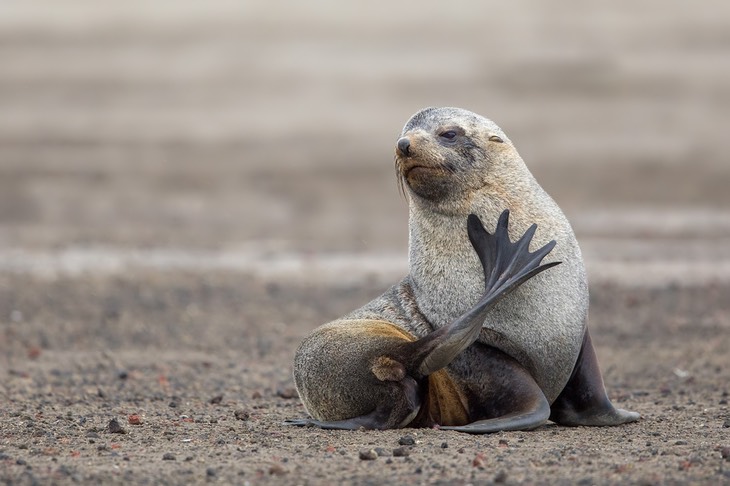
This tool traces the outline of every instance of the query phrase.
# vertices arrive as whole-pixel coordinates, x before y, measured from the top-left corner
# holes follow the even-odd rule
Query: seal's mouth
[[[412,157],[400,157],[396,156],[396,163],[397,169],[401,176],[407,179],[411,176],[416,176],[420,173],[426,173],[430,171],[442,171],[445,169],[439,164],[436,165],[432,164],[427,164]]]
[[[427,187],[434,186],[442,186],[444,180],[454,173],[454,170],[449,167],[449,164],[437,163],[426,163],[411,154],[410,156],[402,156],[396,153],[395,164],[400,192],[405,196],[406,192],[406,186],[411,190],[419,194],[423,195],[431,191]]]

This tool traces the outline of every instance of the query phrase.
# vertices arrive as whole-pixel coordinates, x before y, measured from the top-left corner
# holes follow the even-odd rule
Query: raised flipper
[[[509,210],[505,210],[500,216],[493,236],[486,230],[477,216],[470,213],[467,222],[468,236],[482,264],[485,277],[485,294],[473,307],[450,324],[411,344],[411,354],[413,362],[419,362],[417,378],[426,376],[448,365],[456,356],[473,343],[478,337],[489,310],[500,300],[531,277],[560,263],[554,262],[541,265],[541,261],[555,246],[554,240],[534,252],[529,252],[529,246],[538,225],[533,224],[520,239],[512,244],[508,234]]]
[[[572,374],[566,386],[551,407],[550,420],[562,425],[573,426],[597,426],[618,425],[638,420],[641,414],[615,408],[607,396],[595,353],[588,330],[586,330],[581,350]]]

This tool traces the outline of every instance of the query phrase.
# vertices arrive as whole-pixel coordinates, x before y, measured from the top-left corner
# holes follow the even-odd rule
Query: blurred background
[[[407,203],[398,193],[393,166],[394,143],[405,121],[418,109],[432,105],[458,105],[492,118],[511,136],[531,170],[572,219],[593,274],[616,279],[641,262],[640,276],[663,271],[673,279],[692,271],[700,278],[725,279],[730,275],[730,124],[730,6],[720,0],[702,0],[691,4],[656,0],[599,2],[526,0],[507,2],[352,2],[124,1],[4,2],[0,10],[0,257],[2,267],[13,272],[47,272],[122,268],[128,264],[259,268],[296,268],[305,258],[323,258],[340,271],[349,255],[376,274],[387,260],[401,273],[406,269]]]

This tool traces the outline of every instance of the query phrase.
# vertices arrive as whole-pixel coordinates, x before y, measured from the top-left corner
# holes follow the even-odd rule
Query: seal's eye
[[[500,143],[504,143],[503,139],[498,136],[494,135],[493,135],[489,137],[489,141]]]
[[[449,130],[443,132],[439,134],[439,137],[449,140],[453,140],[457,135],[457,132],[454,130]]]

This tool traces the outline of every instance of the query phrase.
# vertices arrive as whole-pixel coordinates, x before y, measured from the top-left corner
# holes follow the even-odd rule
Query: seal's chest
[[[443,260],[412,272],[416,286],[416,300],[420,310],[434,328],[440,328],[457,318],[474,305],[480,298],[484,292],[484,277],[476,254]]]

